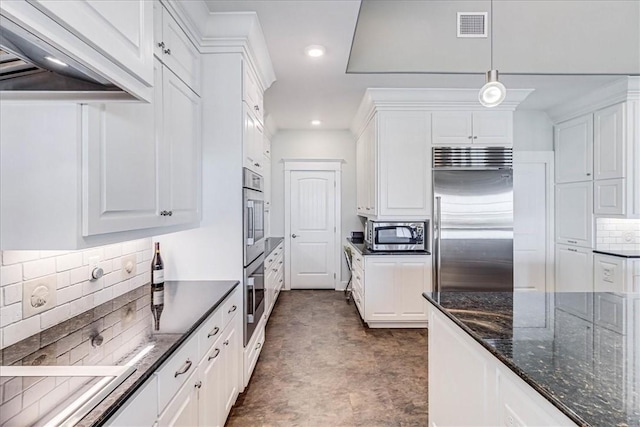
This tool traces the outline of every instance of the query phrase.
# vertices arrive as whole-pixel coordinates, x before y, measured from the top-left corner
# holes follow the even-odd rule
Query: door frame
[[[341,170],[344,160],[340,159],[320,159],[316,160],[296,159],[283,159],[284,167],[284,204],[285,226],[284,232],[285,254],[285,282],[283,290],[291,290],[291,188],[291,172],[302,172],[316,171],[333,172],[335,181],[335,210],[334,214],[335,222],[335,247],[334,260],[335,264],[334,289],[339,290],[341,282],[341,258],[342,254],[341,235]]]

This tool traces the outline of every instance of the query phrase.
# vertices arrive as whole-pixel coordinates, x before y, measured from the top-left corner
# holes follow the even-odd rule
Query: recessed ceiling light
[[[69,65],[60,60],[54,57],[50,56],[45,56],[45,59],[58,65],[66,67]]]
[[[319,120],[313,120],[310,122],[312,126],[320,126],[322,122]]]
[[[308,56],[313,57],[320,57],[324,55],[326,51],[325,47],[320,45],[311,45],[305,48],[305,52]]]

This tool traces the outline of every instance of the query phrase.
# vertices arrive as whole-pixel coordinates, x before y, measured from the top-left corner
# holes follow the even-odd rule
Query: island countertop
[[[428,301],[578,425],[585,426],[640,426],[640,319],[640,294],[583,293],[551,294],[536,292],[433,292],[422,294]],[[563,298],[590,300],[595,308],[590,316],[575,315],[561,305]],[[618,325],[614,325],[598,313],[598,301],[613,301],[621,314]],[[533,328],[535,318],[543,321]]]

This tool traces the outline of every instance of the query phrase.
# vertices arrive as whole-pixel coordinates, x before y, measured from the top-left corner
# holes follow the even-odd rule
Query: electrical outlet
[[[137,258],[135,254],[134,254],[123,257],[122,260],[121,276],[122,280],[125,280],[134,277],[136,274]]]
[[[635,239],[634,238],[634,233],[630,231],[623,233],[623,238],[626,244],[627,243],[633,243]]]
[[[23,318],[27,318],[55,307],[57,303],[57,285],[55,276],[44,277],[23,283]]]

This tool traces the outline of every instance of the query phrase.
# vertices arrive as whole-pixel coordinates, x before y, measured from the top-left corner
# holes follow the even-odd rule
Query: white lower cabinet
[[[556,269],[555,274],[556,292],[558,292],[555,299],[557,307],[584,318],[591,318],[593,310],[593,300],[590,296],[593,291],[593,257],[591,249],[558,244],[556,247]]]
[[[106,422],[109,426],[151,426],[157,421],[157,426],[164,427],[224,426],[227,417],[238,396],[241,385],[242,341],[242,315],[238,315],[239,310],[232,309],[241,300],[242,290],[238,287],[208,318],[153,375],[140,392],[113,417]]]
[[[431,305],[429,309],[429,398],[429,427],[444,426],[481,425],[490,426],[576,426],[571,420],[497,359],[487,350],[469,336],[437,309]]]
[[[255,329],[251,339],[248,343],[244,350],[244,371],[243,369],[244,382],[243,389],[247,386],[249,382],[254,369],[256,365],[263,346],[265,341],[265,327],[266,321],[264,316],[263,316],[257,328]]]
[[[402,255],[398,256],[380,255],[364,256],[352,246],[352,290],[353,298],[363,320],[371,327],[427,327],[427,303],[422,297],[422,293],[430,291],[432,286],[431,257],[426,255]]]
[[[271,253],[267,254],[265,261],[265,313],[267,320],[268,320],[277,300],[280,291],[284,285],[284,242],[281,242]]]

